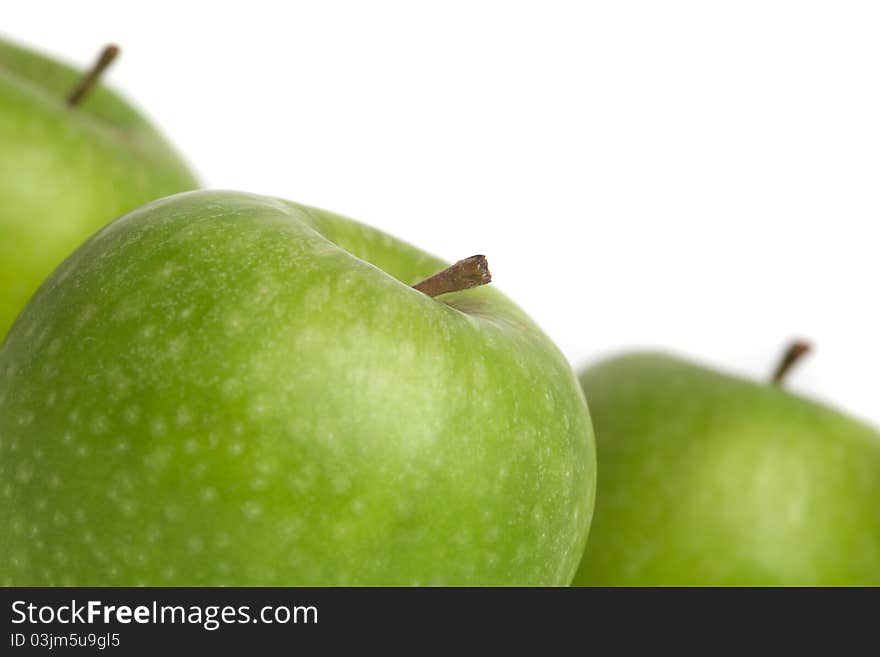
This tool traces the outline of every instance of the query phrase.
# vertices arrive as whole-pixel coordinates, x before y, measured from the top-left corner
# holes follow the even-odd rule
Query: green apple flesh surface
[[[23,48],[0,39],[0,340],[35,289],[71,251],[101,226],[144,203],[163,196],[195,188],[196,182],[187,168],[163,138],[142,116],[109,90],[97,85],[77,107],[69,107],[65,98],[78,81],[82,73]]]
[[[233,192],[190,192],[147,204],[99,231],[56,270],[23,311],[0,350],[0,569],[0,583],[7,585],[568,585],[575,573],[589,528],[595,483],[595,453],[589,413],[577,379],[562,355],[525,314],[499,292],[486,286],[432,298],[409,286],[443,269],[444,263],[390,236],[341,216],[276,199]]]
[[[595,513],[589,542],[574,584],[583,585],[880,585],[880,433],[835,411],[771,385],[760,384],[725,375],[670,356],[646,353],[614,358],[584,371],[580,379],[590,402],[600,466]]]

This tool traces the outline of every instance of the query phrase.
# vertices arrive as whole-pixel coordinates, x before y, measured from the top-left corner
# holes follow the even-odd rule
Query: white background
[[[0,32],[85,66],[104,43],[116,40],[124,49],[108,78],[153,117],[192,162],[206,185],[271,194],[335,210],[384,229],[450,260],[480,252],[487,253],[497,285],[519,302],[554,338],[576,367],[613,352],[643,346],[667,348],[753,377],[764,378],[789,337],[808,336],[818,349],[791,377],[790,386],[880,423],[878,302],[880,217],[880,4],[869,2],[754,1],[464,2],[164,2],[3,0]]]

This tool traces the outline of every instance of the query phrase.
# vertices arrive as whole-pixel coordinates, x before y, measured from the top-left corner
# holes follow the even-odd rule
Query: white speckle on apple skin
[[[138,504],[131,500],[124,500],[119,503],[119,508],[122,515],[127,517],[132,518],[137,515],[138,509]]]
[[[151,432],[154,438],[161,438],[167,436],[167,425],[164,419],[160,418],[154,418],[151,422]]]
[[[243,387],[240,380],[233,378],[229,378],[224,380],[221,387],[221,394],[225,400],[230,401],[240,398],[243,392]]]
[[[82,330],[91,322],[97,311],[97,307],[93,304],[87,304],[82,310],[76,319],[75,328],[78,332]]]
[[[93,435],[99,436],[107,433],[109,426],[109,422],[107,416],[103,413],[95,416],[91,424],[90,429]]]
[[[21,484],[29,484],[33,475],[33,469],[28,461],[21,461],[15,471],[15,481]]]
[[[139,420],[141,416],[141,411],[140,407],[136,404],[130,404],[124,409],[123,414],[124,419],[127,424],[136,424]]]

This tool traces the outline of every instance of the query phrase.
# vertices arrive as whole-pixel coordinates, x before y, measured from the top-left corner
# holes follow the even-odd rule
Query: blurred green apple
[[[609,360],[584,371],[580,379],[588,397],[595,427],[600,467],[595,515],[589,543],[574,584],[588,585],[880,585],[880,433],[827,407],[781,389],[778,385],[748,382],[664,354],[636,353]],[[778,382],[804,347],[797,343],[787,354],[773,379]]]
[[[0,340],[37,285],[77,246],[93,232],[121,214],[155,198],[194,188],[196,183],[190,171],[155,128],[115,94],[97,84],[97,75],[84,75],[64,65],[22,47],[0,39]],[[108,46],[92,73],[98,74],[111,60],[117,49]]]
[[[8,585],[569,585],[588,535],[595,481],[594,445],[588,410],[577,380],[563,356],[522,311],[496,290],[485,287],[463,290],[486,273],[480,257],[451,266],[385,234],[335,214],[271,198],[231,192],[192,192],[153,202],[103,228],[58,268],[23,311],[0,350],[0,563],[0,583]]]

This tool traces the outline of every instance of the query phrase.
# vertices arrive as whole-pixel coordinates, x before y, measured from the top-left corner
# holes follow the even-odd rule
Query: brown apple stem
[[[104,72],[116,58],[119,53],[119,47],[114,44],[106,45],[93,65],[82,77],[67,97],[67,105],[72,108],[78,106],[89,92],[94,88]]]
[[[447,268],[413,286],[414,289],[418,290],[431,297],[453,292],[464,290],[489,283],[491,279],[487,259],[482,255],[475,255],[459,261]]]
[[[784,384],[787,375],[794,365],[802,359],[802,357],[812,350],[812,345],[808,342],[801,340],[796,340],[791,343],[783,354],[772,376],[772,383],[780,386]]]

